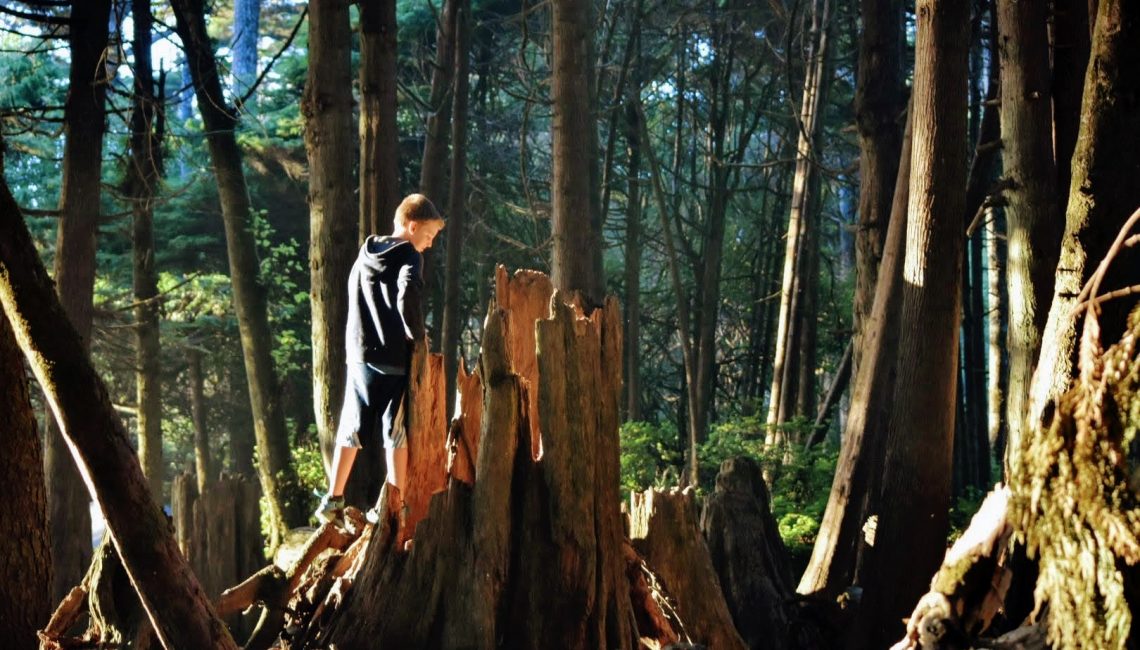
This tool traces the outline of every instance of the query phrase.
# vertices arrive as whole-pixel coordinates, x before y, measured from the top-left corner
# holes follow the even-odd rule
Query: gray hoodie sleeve
[[[398,279],[397,307],[404,323],[405,334],[408,339],[416,341],[422,340],[425,336],[425,328],[422,310],[422,291],[423,287],[422,270],[423,258],[419,252],[413,250],[411,254],[401,267]]]

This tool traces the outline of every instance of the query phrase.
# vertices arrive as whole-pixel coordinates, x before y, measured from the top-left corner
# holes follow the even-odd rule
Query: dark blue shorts
[[[344,401],[340,417],[336,441],[338,446],[360,448],[363,440],[374,441],[378,424],[385,448],[399,448],[408,445],[400,407],[407,384],[407,375],[383,374],[367,363],[348,362]]]

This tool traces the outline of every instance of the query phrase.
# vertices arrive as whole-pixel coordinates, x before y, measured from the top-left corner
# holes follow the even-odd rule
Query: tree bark
[[[359,135],[360,139],[360,209],[359,240],[372,233],[389,234],[392,230],[392,218],[401,198],[399,164],[400,160],[399,135],[397,127],[397,26],[395,0],[360,0],[360,62],[359,67],[360,101]]]
[[[459,0],[460,4],[457,8],[455,47],[455,88],[452,113],[452,149],[448,213],[450,219],[447,233],[444,304],[442,331],[444,367],[446,378],[446,413],[449,418],[453,411],[460,352],[459,348],[462,308],[460,297],[460,274],[467,216],[466,189],[467,143],[471,9],[469,0]]]
[[[179,550],[166,517],[151,496],[148,485],[126,433],[111,404],[106,389],[90,363],[81,338],[69,324],[6,184],[0,187],[0,303],[13,327],[17,340],[43,390],[79,467],[90,494],[99,502],[117,550],[163,644],[168,647],[236,648]]]
[[[304,521],[297,481],[288,446],[288,437],[280,399],[280,391],[271,353],[273,338],[269,329],[265,291],[258,278],[258,263],[252,227],[253,216],[235,135],[236,117],[225,105],[216,61],[206,30],[202,0],[172,0],[178,33],[187,52],[220,196],[234,296],[257,444],[257,469],[269,508],[269,546],[274,549],[280,541],[285,529]]]
[[[351,59],[351,29],[348,0],[315,0],[309,4],[309,65],[301,111],[305,119],[305,141],[309,170],[310,241],[309,245],[313,406],[318,435],[326,464],[331,462],[340,410],[345,392],[345,323],[347,315],[347,284],[358,233],[356,187],[353,181],[353,156],[347,154],[354,149]]]
[[[36,422],[29,397],[28,382],[22,358],[6,316],[0,315],[0,404],[0,414],[5,422],[5,434],[0,437],[0,470],[5,478],[0,485],[0,520],[5,522],[5,534],[0,536],[0,575],[5,576],[5,586],[0,597],[0,636],[14,647],[28,648],[37,646],[37,630],[45,627],[51,615],[52,568],[42,453]]]
[[[1072,179],[1059,261],[1056,270],[1053,298],[1042,338],[1041,353],[1031,388],[1026,416],[1031,427],[1041,423],[1047,404],[1064,393],[1073,376],[1077,344],[1076,321],[1071,317],[1082,289],[1132,211],[1140,204],[1140,184],[1133,182],[1140,174],[1140,154],[1130,143],[1140,137],[1140,50],[1134,46],[1140,24],[1140,7],[1128,2],[1100,1],[1086,79],[1080,131],[1072,161]],[[1139,283],[1135,249],[1125,251],[1112,266],[1101,285],[1101,292]],[[1103,308],[1100,325],[1107,340],[1116,340],[1123,327],[1127,307],[1108,302]],[[1021,452],[1011,439],[1008,456],[1010,474],[1017,473]]]
[[[1001,128],[1003,169],[1010,186],[1004,191],[1009,254],[1005,270],[1008,284],[1008,322],[1009,380],[1006,400],[1009,443],[1012,449],[1020,446],[1025,430],[1026,401],[1048,313],[1060,244],[1061,225],[1057,208],[1056,175],[1051,138],[1053,126],[1050,98],[1051,81],[1048,60],[1047,5],[1009,0],[997,0],[997,14],[999,34],[998,51],[1001,64]]]
[[[204,380],[202,369],[201,351],[189,350],[188,355],[189,388],[191,407],[191,417],[194,428],[194,447],[196,483],[199,493],[204,493],[207,484],[216,478],[213,460],[210,448],[204,393]]]
[[[902,136],[898,121],[905,106],[902,64],[903,58],[903,3],[898,0],[863,0],[861,5],[862,31],[860,35],[858,71],[856,82],[855,108],[860,147],[860,168],[859,221],[855,236],[856,262],[853,307],[853,341],[852,376],[857,376],[863,353],[864,324],[873,307],[876,283],[890,214]]]
[[[134,97],[130,123],[131,132],[130,141],[131,156],[127,176],[128,193],[132,199],[133,289],[135,303],[137,423],[140,459],[156,500],[163,501],[164,470],[162,440],[161,362],[160,357],[158,275],[156,269],[153,224],[154,199],[162,174],[161,143],[163,118],[161,105],[155,101],[150,51],[152,36],[152,20],[150,0],[134,0],[132,4],[134,73]]]
[[[994,211],[985,222],[988,295],[987,299],[988,339],[988,349],[987,353],[989,394],[987,402],[989,410],[988,421],[989,446],[995,458],[1004,458],[1007,439],[1007,412],[1004,406],[1008,374],[1006,342],[1006,315],[1008,300],[1006,296],[1005,269],[1005,238],[1004,219],[999,211]]]
[[[917,32],[913,99],[914,123],[908,233],[903,272],[900,331],[893,404],[887,427],[882,485],[874,545],[863,548],[869,555],[861,622],[867,626],[870,647],[881,647],[902,634],[898,622],[923,591],[926,577],[934,573],[941,557],[947,533],[958,348],[958,325],[961,316],[960,293],[966,178],[966,133],[969,26],[969,4],[952,1],[921,0],[917,6]]]
[[[553,106],[552,131],[552,174],[551,189],[553,233],[552,278],[555,287],[563,292],[580,291],[590,304],[601,304],[603,295],[601,211],[598,189],[597,130],[595,120],[596,93],[593,65],[593,4],[587,0],[552,0],[552,30],[553,52],[551,87]]]
[[[64,111],[64,152],[59,224],[53,274],[58,294],[68,319],[80,337],[85,351],[89,349],[93,308],[92,299],[96,261],[96,239],[100,204],[103,140],[105,129],[105,102],[108,73],[103,59],[107,45],[111,1],[106,0],[72,4],[69,33],[70,70],[68,95]],[[46,438],[45,461],[54,572],[53,601],[61,600],[82,577],[91,557],[89,501],[72,458],[57,425],[49,424]]]

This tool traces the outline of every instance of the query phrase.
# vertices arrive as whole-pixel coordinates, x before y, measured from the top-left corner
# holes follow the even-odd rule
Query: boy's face
[[[444,221],[411,221],[408,225],[409,240],[418,252],[422,252],[432,247],[434,239],[444,227]]]

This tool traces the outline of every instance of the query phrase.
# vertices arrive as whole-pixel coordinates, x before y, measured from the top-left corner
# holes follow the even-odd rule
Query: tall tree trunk
[[[359,135],[360,139],[360,209],[359,240],[372,233],[391,233],[394,212],[401,199],[399,167],[399,136],[396,119],[397,105],[397,25],[395,0],[361,0],[358,4],[360,15],[360,65],[359,69],[360,101]]]
[[[1058,216],[1063,221],[1068,203],[1071,179],[1072,159],[1078,136],[1084,83],[1090,55],[1090,2],[1086,0],[1055,0],[1052,4],[1053,15],[1050,23],[1052,30],[1052,88],[1054,157],[1057,174],[1056,190]]]
[[[258,44],[260,29],[261,0],[233,0],[233,17],[232,36],[230,44],[232,55],[231,74],[232,78],[231,87],[234,95],[239,98],[245,95],[253,86],[257,78]],[[256,95],[250,98],[252,104],[256,105]]]
[[[917,19],[913,100],[914,115],[911,184],[908,211],[910,218],[903,272],[903,293],[894,397],[887,430],[883,475],[874,546],[863,547],[870,561],[865,584],[863,621],[870,634],[870,647],[883,647],[901,636],[900,621],[926,587],[944,553],[948,521],[958,346],[958,324],[961,316],[960,291],[966,180],[966,132],[969,31],[969,5],[955,0],[919,0],[916,11]]]
[[[358,233],[356,187],[353,181],[353,156],[347,154],[354,148],[351,58],[351,29],[348,0],[313,0],[309,5],[309,66],[301,109],[305,119],[305,142],[309,168],[310,242],[309,246],[313,393],[313,406],[318,435],[326,463],[331,461],[339,413],[345,391],[345,323],[347,315],[347,288],[350,263],[354,256]]]
[[[856,377],[863,351],[864,324],[872,309],[878,272],[890,213],[901,144],[901,131],[898,121],[905,104],[902,66],[904,37],[903,24],[903,3],[899,0],[861,0],[862,30],[860,37],[858,71],[856,82],[855,106],[860,148],[860,168],[859,221],[855,236],[855,291],[853,299],[853,339],[852,376]]]
[[[113,542],[164,647],[236,648],[178,548],[173,531],[157,502],[153,499],[130,441],[109,399],[107,390],[91,365],[83,341],[67,319],[6,183],[0,184],[0,302],[16,338],[37,379],[82,472],[83,481],[104,512]]]
[[[623,346],[625,367],[625,421],[638,421],[642,420],[640,338],[641,304],[640,300],[641,288],[642,231],[641,186],[641,150],[639,118],[635,101],[629,100],[624,107],[624,127],[627,146],[627,176],[626,209],[624,305],[625,339]]]
[[[187,352],[190,387],[191,417],[194,429],[194,443],[196,483],[199,495],[205,494],[207,486],[218,478],[210,449],[204,392],[204,379],[202,369],[202,356],[200,351],[191,349]]]
[[[784,443],[784,433],[777,428],[793,416],[797,394],[796,384],[800,375],[801,326],[805,317],[815,318],[814,314],[804,314],[802,301],[810,283],[808,276],[812,266],[807,247],[815,240],[810,230],[818,228],[814,193],[815,153],[818,149],[818,135],[822,121],[818,119],[823,94],[822,83],[828,54],[829,0],[822,0],[816,9],[813,24],[815,42],[812,46],[801,105],[796,163],[784,260],[773,372],[767,421],[769,428],[765,444],[778,445]]]
[[[877,502],[884,449],[886,418],[893,398],[899,330],[899,309],[902,298],[902,272],[907,236],[907,213],[909,201],[912,136],[914,112],[910,109],[902,143],[889,224],[884,242],[873,306],[865,325],[863,362],[853,382],[851,401],[840,454],[827,504],[809,563],[796,590],[802,594],[819,594],[832,599],[852,584],[856,574],[856,562],[866,516]]]
[[[45,627],[52,612],[52,568],[42,453],[36,421],[29,398],[28,381],[22,358],[6,316],[0,314],[0,415],[5,423],[5,432],[0,438],[0,470],[5,478],[0,485],[0,520],[5,522],[5,533],[0,536],[0,575],[4,576],[5,587],[0,593],[0,637],[13,647],[30,648],[38,646],[36,631]]]
[[[595,120],[595,91],[593,65],[593,12],[590,0],[552,0],[552,29],[553,51],[551,90],[553,105],[552,134],[552,182],[551,189],[553,230],[552,279],[556,288],[563,291],[580,291],[590,304],[601,304],[603,296],[601,211],[598,190],[597,130]]]
[[[1061,224],[1057,213],[1056,176],[1051,138],[1053,125],[1049,91],[1051,82],[1048,57],[1047,8],[1046,4],[1009,0],[997,0],[998,39],[1001,68],[1001,123],[1003,168],[1010,185],[1005,191],[1009,257],[1007,261],[1009,380],[1007,398],[1008,439],[1012,448],[1017,448],[1026,432],[1026,402],[1051,299],[1060,243]]]
[[[280,391],[271,353],[273,338],[269,329],[265,290],[258,279],[258,263],[252,225],[253,217],[241,162],[241,155],[235,136],[236,116],[225,104],[216,62],[206,29],[202,0],[172,0],[178,33],[187,51],[220,197],[234,297],[257,443],[257,470],[269,509],[269,545],[274,549],[282,538],[284,530],[303,521],[297,479],[291,460],[288,437],[280,399]]]
[[[159,307],[153,226],[154,195],[162,175],[161,147],[162,121],[161,105],[155,101],[150,50],[152,35],[152,21],[150,0],[132,0],[134,75],[134,103],[130,120],[130,145],[131,155],[127,177],[128,193],[132,200],[133,286],[135,304],[137,421],[140,458],[154,497],[161,501],[163,497],[164,472],[161,419],[162,412],[160,366]]]
[[[466,184],[467,142],[471,8],[469,0],[461,0],[457,8],[455,49],[455,89],[452,114],[452,149],[448,213],[450,220],[447,234],[444,306],[442,329],[444,364],[446,379],[446,414],[450,417],[453,409],[460,353],[459,349],[460,317],[463,312],[460,297],[460,271],[466,223]]]
[[[1072,179],[1059,261],[1056,270],[1053,299],[1041,343],[1041,353],[1031,389],[1026,416],[1031,423],[1039,423],[1048,403],[1066,390],[1073,375],[1077,335],[1073,312],[1083,287],[1132,211],[1140,204],[1140,154],[1134,145],[1140,138],[1140,48],[1134,46],[1140,36],[1140,4],[1110,0],[1100,0],[1086,79],[1079,138],[1072,160]],[[1133,250],[1125,250],[1110,268],[1099,289],[1103,292],[1137,283],[1140,265]],[[1113,341],[1120,337],[1127,307],[1111,302],[1104,305],[1100,323],[1104,340]],[[1021,449],[1011,438],[1007,457],[1011,474],[1017,472]],[[1014,255],[1011,239],[1010,256]]]
[[[67,316],[83,343],[84,354],[89,349],[93,308],[92,299],[96,260],[96,237],[100,207],[103,139],[105,130],[105,104],[107,73],[104,63],[111,4],[109,0],[93,0],[72,5],[69,33],[70,70],[68,95],[64,111],[64,152],[59,224],[53,273],[58,294]],[[82,579],[91,557],[89,500],[69,451],[57,426],[50,423],[46,435],[45,462],[54,572],[52,599],[57,603]]]

